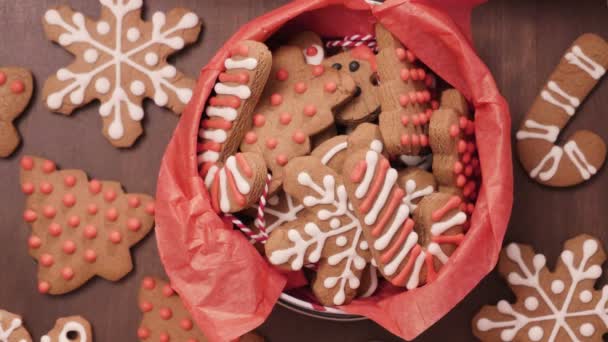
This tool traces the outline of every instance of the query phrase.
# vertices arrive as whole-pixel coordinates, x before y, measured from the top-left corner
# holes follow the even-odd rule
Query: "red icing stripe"
[[[219,78],[220,82],[233,83],[247,84],[249,82],[250,78],[248,73],[242,72],[244,73],[231,73],[233,74],[225,73],[220,73]]]
[[[434,236],[430,239],[434,242],[440,244],[447,244],[460,245],[464,239],[464,234],[459,234],[455,235],[448,235]]]
[[[437,273],[434,266],[434,256],[430,253],[429,253],[425,255],[427,270],[427,283],[430,283],[436,280],[437,276]]]
[[[214,119],[203,120],[201,123],[202,127],[206,129],[209,128],[213,129],[217,129],[228,130],[232,128],[232,122],[219,118],[212,118]]]
[[[240,206],[244,206],[246,203],[246,198],[241,194],[236,185],[233,174],[229,171],[231,170],[226,169],[226,173],[229,186],[234,199]]]
[[[351,181],[355,183],[359,183],[363,179],[365,172],[367,168],[367,163],[363,160],[358,162],[353,171],[351,174]]]
[[[432,213],[432,217],[431,217],[434,222],[440,221],[448,212],[459,207],[461,203],[461,199],[457,196],[453,196],[444,206],[438,209]]]
[[[414,221],[408,218],[402,227],[401,232],[397,240],[393,244],[390,249],[381,255],[381,263],[388,263],[401,249],[408,236],[411,232],[414,226]]]
[[[235,155],[239,169],[249,178],[253,177],[253,172],[247,161],[244,156],[240,153],[239,153]]]
[[[398,206],[399,206],[401,201],[405,194],[404,190],[400,188],[396,188],[393,192],[391,198],[387,207],[386,206],[384,212],[382,215],[376,226],[372,229],[372,236],[377,237],[383,232],[385,226],[388,222]]]
[[[421,247],[417,244],[413,249],[411,253],[407,263],[405,266],[396,277],[392,279],[391,283],[392,283],[398,286],[403,286],[406,282],[406,278],[412,270],[415,262],[418,256],[421,252]]]
[[[213,208],[216,212],[220,212],[219,203],[219,172],[217,172],[214,177],[214,180],[211,186],[210,192],[211,202]]]
[[[381,188],[384,182],[387,171],[390,167],[390,165],[387,159],[382,159],[379,166],[376,176],[366,196],[363,201],[360,205],[359,208],[362,213],[367,213],[371,208],[377,195]]]
[[[211,151],[220,152],[221,150],[222,145],[219,143],[212,141],[204,141],[203,143],[199,144],[197,150],[200,151]]]
[[[215,96],[217,97],[212,97],[210,100],[210,104],[211,106],[220,107],[230,107],[235,109],[239,108],[241,104],[241,100],[238,97],[234,96],[220,96],[222,97]]]

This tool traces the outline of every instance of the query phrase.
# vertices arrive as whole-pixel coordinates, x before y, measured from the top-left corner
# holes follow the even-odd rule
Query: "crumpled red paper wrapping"
[[[156,234],[161,257],[172,284],[181,296],[198,324],[212,342],[232,340],[262,324],[273,308],[286,282],[285,277],[272,268],[240,232],[234,230],[228,221],[223,221],[211,208],[206,190],[197,170],[196,145],[200,119],[207,99],[227,55],[227,47],[243,39],[265,40],[285,24],[314,30],[324,36],[339,36],[357,33],[373,33],[373,24],[378,21],[385,25],[432,70],[463,93],[476,109],[476,129],[483,181],[468,236],[433,283],[412,291],[393,293],[381,292],[374,297],[356,301],[340,308],[349,313],[364,315],[403,339],[413,339],[441,318],[469,293],[496,264],[512,206],[512,169],[510,135],[511,123],[507,104],[498,91],[491,75],[470,44],[470,11],[480,0],[389,0],[384,5],[373,6],[362,0],[296,0],[245,25],[234,35],[201,72],[193,99],[185,110],[163,159],[158,181],[156,221]]]

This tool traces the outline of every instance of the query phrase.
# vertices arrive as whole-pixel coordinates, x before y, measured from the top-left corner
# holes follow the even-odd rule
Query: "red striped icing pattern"
[[[228,157],[224,166],[220,168],[216,165],[211,165],[205,177],[205,184],[210,190],[211,203],[214,210],[224,212],[229,212],[231,208],[231,201],[235,202],[240,206],[244,206],[247,201],[246,195],[251,191],[251,186],[248,180],[254,175],[250,165],[242,154],[238,153],[234,156]]]

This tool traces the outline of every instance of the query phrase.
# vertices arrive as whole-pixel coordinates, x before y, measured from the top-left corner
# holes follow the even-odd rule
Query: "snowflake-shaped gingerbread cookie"
[[[176,113],[181,113],[191,98],[195,81],[186,77],[166,61],[167,57],[197,39],[201,28],[201,23],[197,15],[185,9],[175,9],[167,14],[156,12],[149,23],[140,19],[143,0],[99,0],[103,6],[100,19],[95,21],[65,6],[49,9],[44,15],[43,24],[47,37],[75,55],[76,59],[71,65],[60,69],[46,81],[43,93],[46,105],[49,109],[66,115],[97,98],[101,103],[99,110],[104,123],[103,134],[115,147],[130,147],[142,133],[141,121],[144,115],[142,104],[145,97],[152,98],[156,105],[167,107]]]
[[[483,341],[602,341],[602,335],[608,331],[608,286],[604,286],[601,290],[595,290],[594,283],[602,274],[601,264],[606,260],[606,254],[598,239],[583,234],[567,241],[553,273],[546,266],[546,259],[544,255],[535,253],[530,246],[512,243],[504,249],[499,262],[499,271],[506,279],[518,299],[514,304],[501,299],[496,306],[485,306],[473,320],[473,328],[475,335]]]

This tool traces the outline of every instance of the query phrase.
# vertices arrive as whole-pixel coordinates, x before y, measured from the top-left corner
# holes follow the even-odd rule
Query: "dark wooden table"
[[[163,275],[153,233],[134,249],[135,271],[117,284],[97,279],[71,294],[55,297],[39,295],[36,289],[36,265],[27,253],[26,245],[29,229],[21,219],[24,206],[18,183],[18,159],[26,153],[52,158],[65,168],[82,168],[95,178],[120,180],[128,191],[154,193],[159,163],[178,118],[167,111],[146,102],[145,135],[134,148],[120,151],[110,146],[101,135],[97,104],[88,106],[70,117],[51,114],[42,104],[41,89],[45,78],[73,60],[65,51],[45,39],[40,21],[46,8],[67,1],[51,0],[2,0],[0,4],[0,65],[22,65],[34,71],[37,89],[30,107],[17,123],[24,138],[23,144],[9,160],[0,160],[0,307],[23,315],[31,332],[38,338],[51,327],[57,317],[78,314],[87,317],[94,326],[96,341],[134,341],[140,317],[136,302],[138,288],[143,275]],[[501,0],[482,5],[475,11],[473,20],[475,44],[482,58],[487,63],[510,104],[514,123],[518,124],[567,46],[582,32],[594,31],[608,38],[608,8],[605,0],[584,0],[525,1]],[[506,241],[518,241],[535,244],[548,258],[550,266],[560,253],[562,241],[581,232],[592,233],[608,242],[608,215],[605,208],[608,198],[608,176],[605,171],[583,186],[566,190],[543,188],[529,180],[519,165],[515,163],[515,205]],[[194,76],[231,34],[244,23],[289,0],[147,0],[146,5],[148,18],[155,10],[166,10],[178,5],[192,9],[202,17],[206,26],[199,44],[188,49],[175,60],[177,67]],[[370,321],[355,323],[334,323],[306,317],[278,307],[260,330],[271,341],[391,341],[399,340]],[[482,305],[512,296],[497,274],[491,274],[459,305],[443,319],[420,337],[420,341],[468,341],[472,340],[470,319]],[[608,83],[604,81],[583,105],[569,131],[580,128],[591,128],[608,140],[608,129],[606,115]],[[97,0],[71,0],[72,7],[96,18],[100,14]]]

